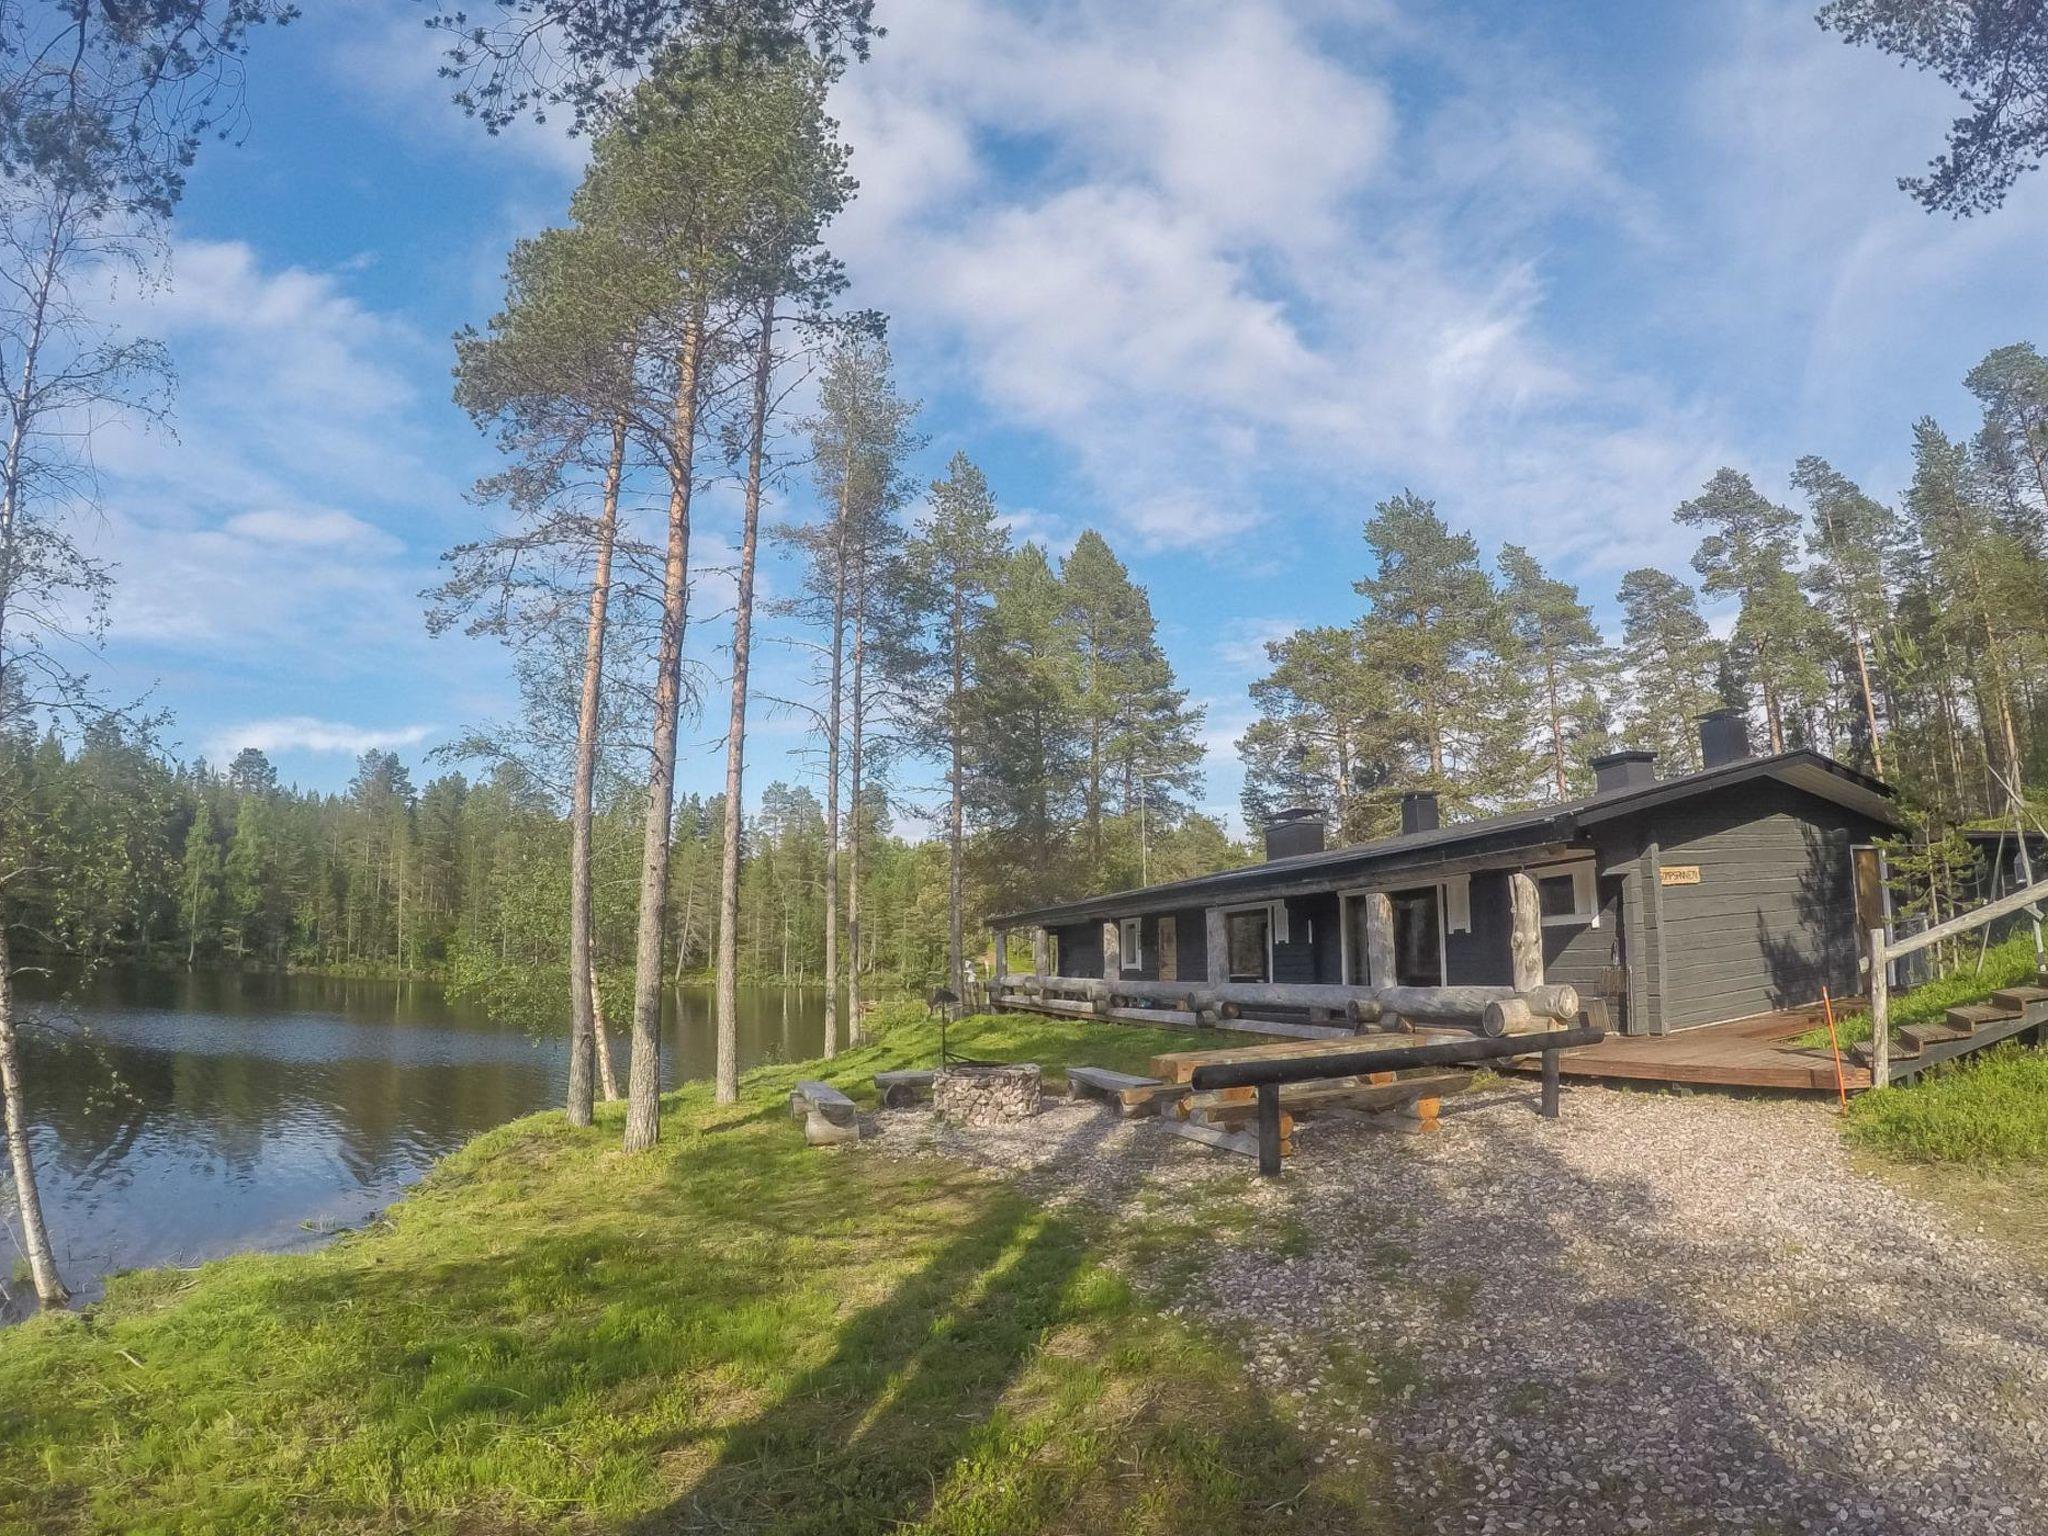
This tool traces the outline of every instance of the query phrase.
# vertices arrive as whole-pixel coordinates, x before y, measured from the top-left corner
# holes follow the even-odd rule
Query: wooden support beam
[[[1509,875],[1511,915],[1510,949],[1513,987],[1517,992],[1526,992],[1543,984],[1544,972],[1540,903],[1535,881],[1526,872],[1518,870]]]
[[[1032,969],[1034,976],[1043,977],[1048,973],[1050,944],[1048,930],[1040,925],[1032,930]]]
[[[1868,933],[1870,1014],[1872,1026],[1870,1071],[1873,1087],[1885,1087],[1889,1081],[1889,995],[1887,969],[1889,957],[1884,928],[1876,927]]]
[[[1105,919],[1101,925],[1102,977],[1106,980],[1115,980],[1121,973],[1121,925],[1116,919]]]
[[[1219,908],[1212,907],[1205,910],[1205,956],[1207,981],[1213,986],[1223,984],[1228,977],[1227,928],[1224,912]]]
[[[1391,987],[1397,984],[1391,901],[1385,891],[1372,891],[1359,898],[1365,913],[1366,982],[1379,988]]]

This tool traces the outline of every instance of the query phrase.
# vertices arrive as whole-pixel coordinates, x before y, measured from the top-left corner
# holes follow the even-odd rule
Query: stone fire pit
[[[1035,1063],[991,1065],[959,1065],[943,1067],[935,1075],[933,1087],[934,1108],[939,1117],[961,1126],[987,1126],[1007,1123],[1034,1116],[1039,1112],[1042,1081],[1041,1068]]]

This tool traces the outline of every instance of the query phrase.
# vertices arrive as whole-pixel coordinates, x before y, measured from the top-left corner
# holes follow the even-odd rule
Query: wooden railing
[[[1881,926],[1868,931],[1870,1012],[1872,1029],[1871,1054],[1872,1086],[1883,1087],[1889,1082],[1889,962],[1913,954],[2017,912],[2032,909],[2037,920],[2043,916],[2043,904],[2048,902],[2048,879],[2029,884],[1987,904],[1900,939],[1889,940]]]

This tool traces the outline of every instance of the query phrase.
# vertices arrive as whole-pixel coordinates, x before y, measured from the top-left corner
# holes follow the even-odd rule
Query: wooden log
[[[1220,908],[1211,907],[1205,910],[1205,953],[1206,979],[1212,986],[1226,982],[1228,974],[1227,925],[1224,913]]]
[[[1536,1026],[1536,1018],[1528,1004],[1521,998],[1496,999],[1488,1005],[1482,1020],[1481,1032],[1490,1037],[1531,1030]]]
[[[1163,1120],[1161,1124],[1164,1130],[1174,1135],[1256,1159],[1260,1155],[1257,1136],[1248,1132],[1232,1132],[1190,1121]],[[1282,1157],[1292,1157],[1294,1148],[1290,1140],[1283,1138],[1280,1150]]]
[[[1034,976],[1043,977],[1049,972],[1049,957],[1050,941],[1047,929],[1042,926],[1032,929],[1032,968]]]
[[[1471,1073],[1456,1071],[1425,1074],[1383,1083],[1363,1082],[1355,1078],[1285,1085],[1280,1088],[1280,1106],[1289,1114],[1297,1117],[1326,1112],[1338,1106],[1380,1113],[1428,1101],[1439,1105],[1442,1098],[1469,1090]],[[1182,1103],[1212,1124],[1226,1124],[1247,1119],[1256,1112],[1256,1099],[1239,1097],[1248,1090],[1226,1089],[1192,1093]]]
[[[931,1095],[936,1072],[930,1068],[875,1072],[873,1079],[881,1104],[888,1108],[910,1107]]]
[[[1534,879],[1525,872],[1518,870],[1509,875],[1511,918],[1510,947],[1513,986],[1515,991],[1525,993],[1543,984],[1544,972],[1539,894]]]
[[[1384,891],[1373,891],[1356,898],[1363,907],[1365,932],[1364,981],[1369,985],[1382,989],[1395,984],[1397,979],[1391,899]]]
[[[1121,925],[1116,919],[1104,919],[1101,925],[1102,974],[1104,980],[1113,980],[1121,974]]]
[[[1069,1099],[1096,1097],[1111,1101],[1122,1107],[1124,1093],[1130,1089],[1161,1085],[1158,1079],[1087,1066],[1072,1066],[1066,1069],[1067,1095]]]
[[[1874,927],[1868,933],[1870,1014],[1872,1025],[1870,1072],[1873,1087],[1883,1087],[1889,1084],[1889,986],[1887,972],[1888,948],[1883,927]]]

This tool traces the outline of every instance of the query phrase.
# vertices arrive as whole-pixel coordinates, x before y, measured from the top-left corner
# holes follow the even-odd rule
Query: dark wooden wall
[[[1652,897],[1661,910],[1662,972],[1657,1003],[1664,1030],[1731,1019],[1813,1001],[1824,984],[1841,996],[1859,989],[1849,849],[1884,830],[1855,813],[1772,781],[1737,786],[1656,812],[1649,820],[1662,867],[1699,865],[1700,884],[1659,886]]]

